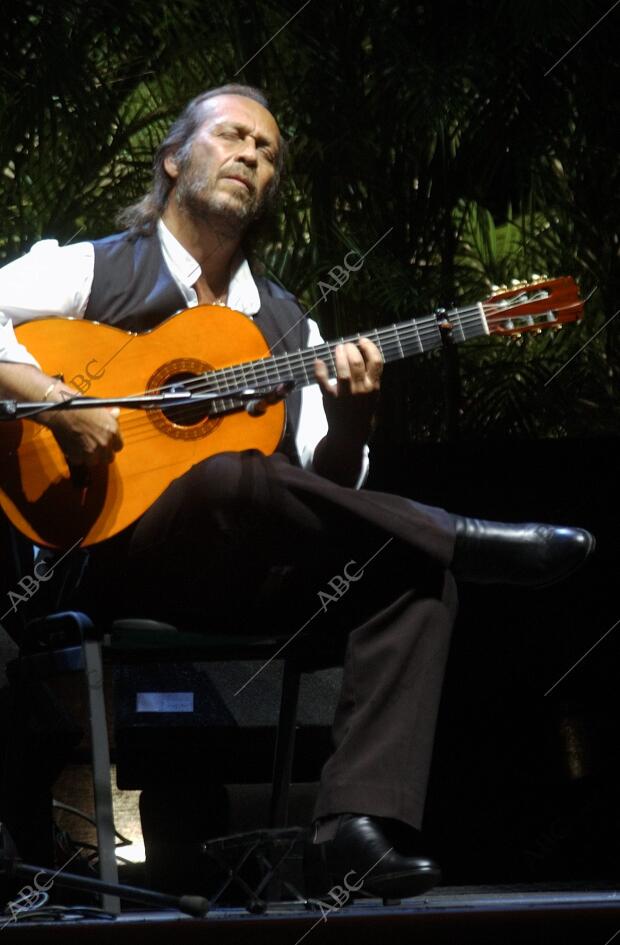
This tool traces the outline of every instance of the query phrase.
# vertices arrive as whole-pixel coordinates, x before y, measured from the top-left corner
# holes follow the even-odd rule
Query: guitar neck
[[[440,317],[435,314],[352,335],[286,354],[277,355],[219,370],[215,374],[224,375],[228,390],[242,386],[271,387],[284,381],[293,381],[297,389],[315,383],[314,364],[317,358],[325,361],[330,377],[336,377],[335,360],[335,348],[340,344],[350,342],[357,343],[361,337],[367,337],[377,345],[386,363],[431,351],[443,344],[441,324],[449,323],[451,340],[459,342],[490,333],[482,306],[480,303],[472,306],[451,310]]]

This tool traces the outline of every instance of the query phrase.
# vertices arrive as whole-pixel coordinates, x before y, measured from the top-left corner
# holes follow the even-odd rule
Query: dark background
[[[66,243],[111,232],[117,211],[141,196],[148,186],[153,149],[188,99],[208,87],[234,80],[265,87],[292,152],[279,211],[256,254],[267,271],[311,305],[325,337],[385,324],[444,306],[486,298],[492,285],[538,273],[575,276],[585,297],[594,291],[582,326],[513,341],[490,339],[462,346],[443,364],[438,354],[393,367],[387,376],[380,420],[383,446],[390,449],[403,442],[477,440],[491,435],[525,438],[616,434],[620,319],[611,321],[550,385],[544,385],[618,310],[620,274],[618,264],[618,12],[605,2],[541,0],[414,3],[395,0],[296,1],[152,0],[43,3],[7,0],[0,26],[0,106],[1,128],[0,259],[12,260],[43,235]],[[352,248],[368,254],[363,268],[337,292],[322,293],[318,285]]]
[[[440,722],[426,826],[450,879],[484,879],[616,875],[618,634],[611,633],[550,695],[543,695],[618,619],[616,548],[618,458],[619,287],[618,16],[606,2],[405,2],[401,0],[278,2],[159,0],[41,3],[10,0],[2,6],[0,77],[0,260],[11,261],[42,237],[73,241],[112,232],[117,211],[140,196],[148,185],[153,149],[187,100],[207,87],[233,80],[265,87],[292,149],[280,207],[256,252],[261,267],[312,306],[321,296],[318,285],[352,248],[368,255],[363,268],[312,310],[326,338],[485,298],[493,285],[538,273],[573,275],[589,300],[581,325],[518,340],[487,339],[389,367],[373,447],[371,485],[470,514],[509,520],[536,519],[591,527],[600,542],[595,558],[575,579],[539,592],[464,587]]]
[[[404,446],[396,455],[397,462],[375,467],[373,474],[382,485],[431,503],[444,504],[470,515],[582,525],[597,537],[597,551],[582,571],[558,585],[535,590],[495,586],[460,585],[460,605],[442,699],[425,822],[428,839],[445,870],[447,882],[512,882],[617,878],[620,834],[617,807],[620,776],[618,746],[619,723],[618,666],[620,639],[616,629],[601,639],[620,618],[620,605],[616,592],[618,569],[616,494],[620,462],[620,445],[616,438],[519,443],[489,440],[459,445]],[[575,666],[592,646],[592,652]]]

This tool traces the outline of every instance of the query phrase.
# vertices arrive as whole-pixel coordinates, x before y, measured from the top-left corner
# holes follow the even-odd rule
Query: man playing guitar
[[[583,563],[594,547],[594,538],[582,529],[532,524],[508,524],[469,519],[399,497],[361,489],[368,470],[368,441],[385,359],[375,341],[365,338],[335,346],[332,365],[316,358],[314,383],[288,398],[285,436],[271,455],[239,445],[203,459],[173,479],[154,502],[126,527],[91,547],[85,576],[77,594],[88,609],[121,616],[126,613],[205,621],[205,629],[240,628],[292,637],[317,607],[320,592],[347,567],[356,584],[309,627],[319,646],[331,636],[346,638],[343,686],[334,724],[334,751],[323,770],[309,842],[309,863],[326,890],[351,870],[367,875],[365,890],[387,897],[419,894],[439,882],[439,869],[418,845],[438,705],[456,605],[455,580],[538,585],[561,579]],[[206,92],[190,102],[156,153],[153,188],[143,200],[123,214],[127,230],[106,239],[59,248],[51,239],[37,244],[27,256],[0,270],[0,397],[53,403],[82,392],[78,386],[47,372],[14,333],[14,326],[45,316],[69,316],[140,333],[151,331],[182,309],[205,305],[205,332],[214,306],[224,305],[254,321],[273,352],[296,352],[322,343],[316,323],[306,317],[292,295],[250,270],[243,247],[276,195],[286,146],[262,92],[235,84]],[[112,469],[139,426],[115,407],[51,411],[38,415],[72,470]],[[91,379],[106,369],[87,358]]]

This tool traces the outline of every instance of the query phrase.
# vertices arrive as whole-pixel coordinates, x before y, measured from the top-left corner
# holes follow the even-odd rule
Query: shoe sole
[[[438,885],[442,878],[440,870],[427,869],[429,870],[419,870],[414,873],[404,872],[389,873],[384,876],[378,876],[369,881],[364,883],[361,889],[382,898],[394,899],[409,898],[421,895]]]
[[[438,869],[394,872],[376,876],[363,881],[358,891],[352,886],[350,890],[351,899],[368,894],[384,899],[398,899],[415,897],[424,894],[441,882],[442,876]],[[339,879],[335,874],[328,874],[322,873],[319,878],[316,873],[312,874],[306,873],[306,885],[309,898],[321,900],[328,896],[331,890],[342,887],[342,874]]]

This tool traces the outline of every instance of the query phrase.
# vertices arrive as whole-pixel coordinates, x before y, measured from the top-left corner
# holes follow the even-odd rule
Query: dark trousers
[[[396,818],[419,828],[421,823],[437,713],[456,604],[455,583],[447,570],[454,549],[454,523],[449,513],[389,494],[345,488],[294,466],[280,454],[266,457],[255,451],[222,454],[202,462],[174,482],[133,526],[93,550],[81,591],[86,606],[111,615],[137,615],[189,622],[210,632],[252,633],[289,638],[310,637],[318,652],[340,640],[345,651],[343,684],[333,728],[334,752],[323,769],[315,816],[348,811]],[[260,674],[250,685],[261,686]]]

